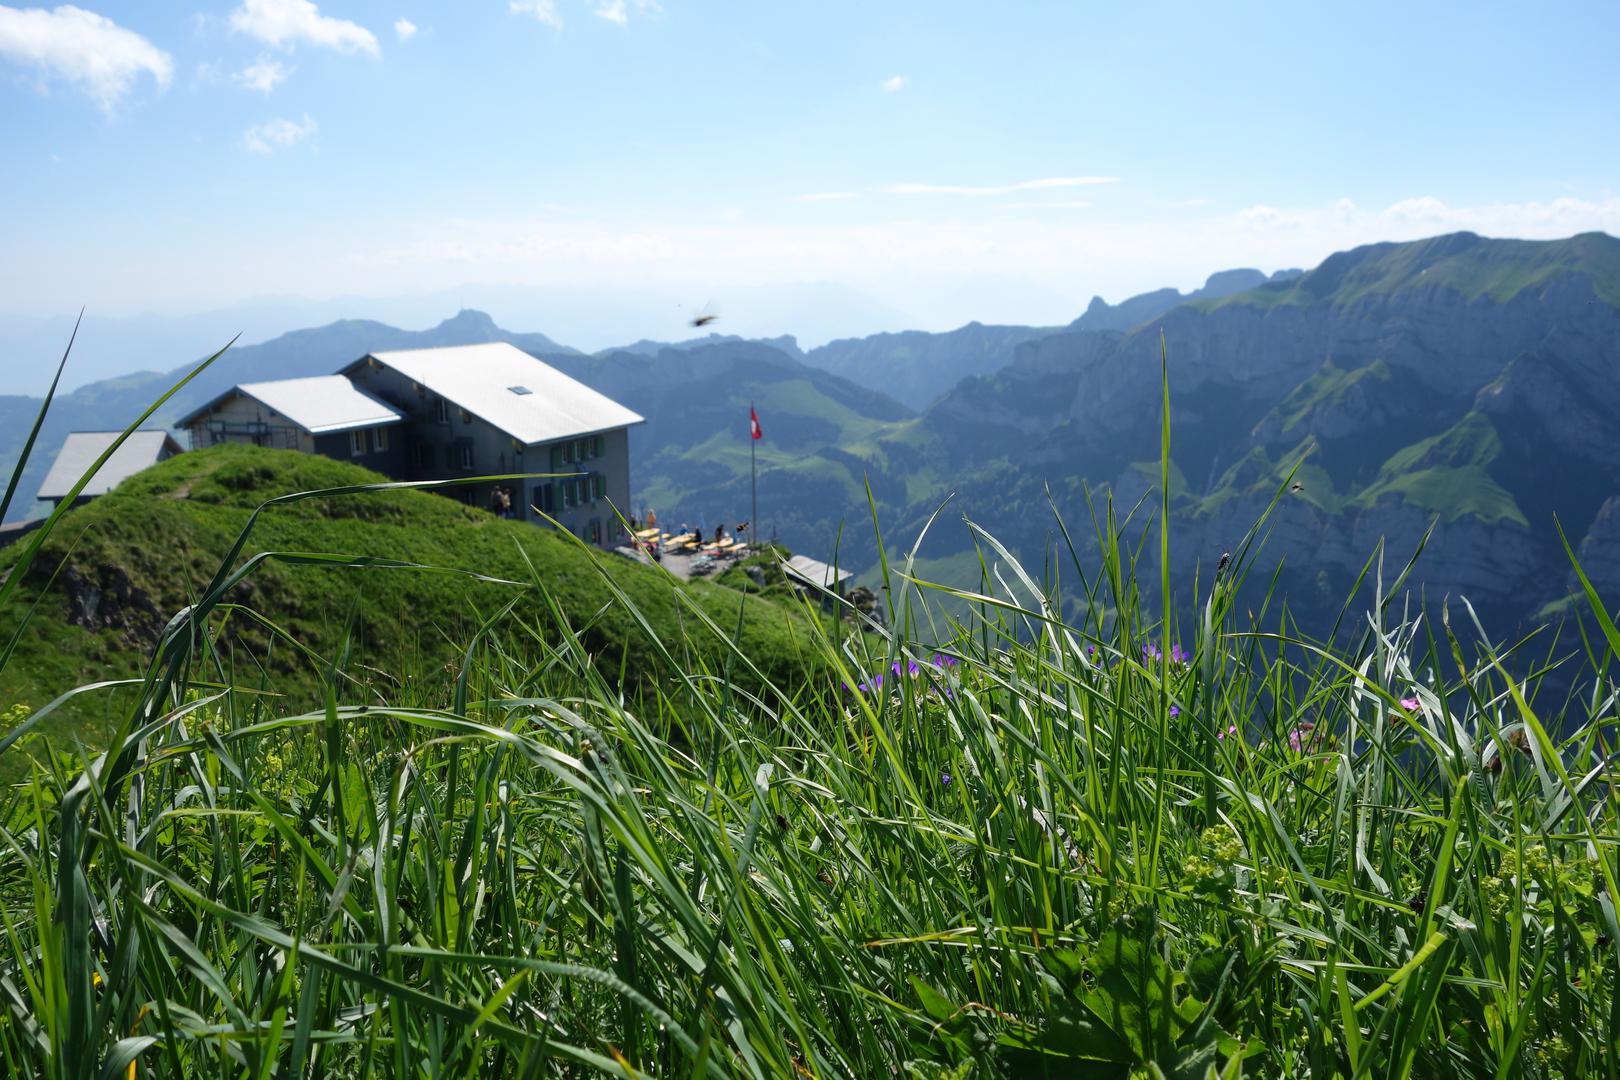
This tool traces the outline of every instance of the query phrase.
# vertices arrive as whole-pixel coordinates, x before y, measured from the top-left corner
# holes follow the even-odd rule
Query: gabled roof
[[[645,422],[640,415],[506,342],[465,346],[376,352],[350,366],[349,370],[368,359],[374,359],[528,445],[601,432]]]
[[[182,448],[166,431],[138,431],[131,434],[81,491],[81,496],[98,496],[104,494],[124,479],[159,461],[166,454],[180,453]],[[74,432],[69,434],[45,478],[37,495],[41,499],[64,499],[82,475],[87,472],[101,454],[117,439],[121,432]]]
[[[836,591],[846,581],[853,577],[852,572],[834,568],[825,563],[803,555],[793,555],[782,564],[787,574],[807,584],[823,589]]]
[[[398,423],[405,418],[398,410],[358,388],[344,375],[329,375],[242,384],[234,387],[182,418],[176,426],[187,426],[197,421],[238,393],[248,396],[313,435]]]

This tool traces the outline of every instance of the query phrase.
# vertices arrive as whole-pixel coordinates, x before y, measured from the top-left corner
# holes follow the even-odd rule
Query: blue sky
[[[383,304],[420,297],[423,326],[464,302],[509,309],[529,325],[591,348],[679,326],[668,308],[716,300],[732,330],[821,336],[893,322],[941,329],[973,318],[1046,323],[1074,317],[1097,292],[1112,300],[1165,284],[1191,289],[1219,268],[1306,266],[1347,245],[1469,228],[1491,235],[1555,237],[1594,228],[1620,234],[1620,4],[1319,4],[703,3],[692,0],[576,0],[124,2],[84,0],[82,8],[0,5],[0,307],[11,314],[194,312],[275,298]],[[793,292],[834,309],[813,328],[793,324]]]

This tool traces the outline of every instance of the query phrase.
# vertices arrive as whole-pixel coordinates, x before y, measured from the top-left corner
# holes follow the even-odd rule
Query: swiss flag
[[[759,420],[753,407],[751,404],[750,409],[751,436],[753,440],[758,440],[762,438],[762,432]]]

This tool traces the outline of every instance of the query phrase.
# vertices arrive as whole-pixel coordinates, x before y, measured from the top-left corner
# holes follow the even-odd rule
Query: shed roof
[[[386,403],[358,388],[344,375],[327,375],[241,384],[237,385],[181,419],[179,425],[184,426],[195,422],[237,393],[248,396],[313,435],[399,423],[404,415]]]
[[[784,568],[789,575],[816,587],[835,591],[853,576],[852,572],[835,568],[825,563],[803,555],[794,555],[785,561]]]
[[[97,496],[105,493],[127,477],[155,463],[168,454],[180,453],[182,447],[165,431],[138,431],[133,433],[102,466],[81,491],[81,496]],[[44,480],[37,497],[43,499],[64,499],[82,475],[88,471],[98,458],[123,432],[74,432],[69,434]]]
[[[510,344],[501,342],[462,346],[375,352],[358,362],[373,358],[528,445],[601,432],[645,422],[642,416]]]

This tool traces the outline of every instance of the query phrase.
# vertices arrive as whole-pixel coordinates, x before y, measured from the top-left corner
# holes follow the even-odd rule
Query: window
[[[379,453],[387,451],[388,447],[388,434],[386,428],[380,427],[372,430],[372,450]]]
[[[589,522],[588,529],[588,539],[590,543],[600,546],[602,539],[601,519],[594,518]]]
[[[554,484],[548,483],[536,485],[535,492],[537,506],[540,511],[549,515],[555,512]]]
[[[605,478],[600,474],[594,474],[590,477],[593,487],[593,500],[600,500],[604,497],[605,483]]]
[[[571,442],[563,443],[562,452],[562,461],[566,464],[571,464],[575,462],[575,445]]]
[[[450,424],[449,403],[441,397],[436,400],[436,418],[438,423],[445,424]]]
[[[524,452],[525,446],[521,440],[514,438],[512,442],[513,453],[516,458],[521,458]]]
[[[473,445],[469,442],[464,442],[457,445],[459,465],[465,471],[472,471],[474,467]]]
[[[410,447],[410,457],[412,466],[419,469],[429,467],[432,462],[432,446],[422,443],[412,443]]]
[[[359,457],[366,453],[366,433],[364,429],[357,429],[350,432],[350,448],[351,456]]]

